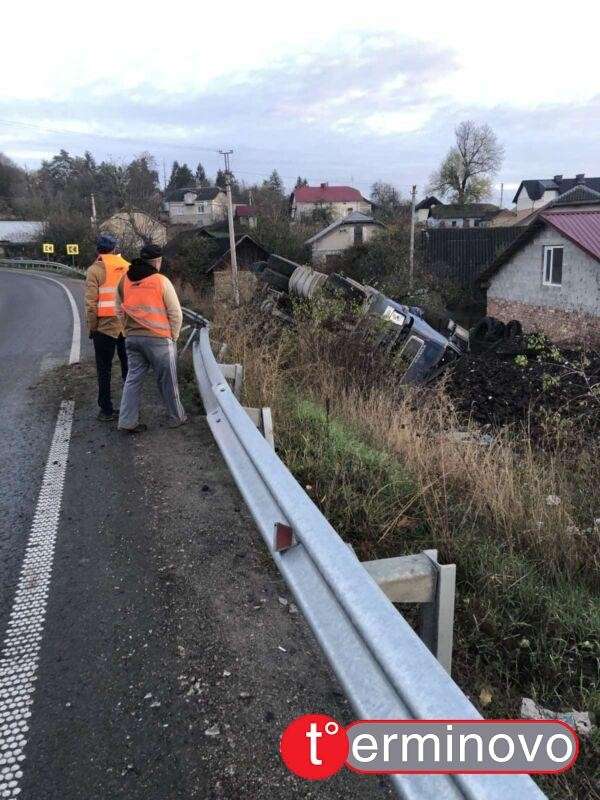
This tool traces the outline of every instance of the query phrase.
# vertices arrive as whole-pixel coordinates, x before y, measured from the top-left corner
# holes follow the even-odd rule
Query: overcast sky
[[[366,192],[376,179],[392,181],[406,196],[415,182],[421,195],[428,177],[451,145],[456,124],[465,118],[490,123],[505,146],[506,158],[498,182],[504,181],[506,206],[521,179],[580,174],[600,175],[600,77],[597,54],[600,9],[588,0],[486,3],[478,2],[328,2],[308,0],[295,4],[277,2],[145,4],[110,0],[91,6],[69,0],[43,4],[7,3],[3,9],[2,68],[0,72],[0,150],[31,169],[62,147],[77,155],[88,149],[98,158],[126,159],[147,149],[169,167],[174,158],[195,166],[200,159],[210,175],[220,166],[218,148],[233,148],[232,167],[238,177],[252,183],[277,168],[289,188],[299,173],[311,182],[351,183]]]

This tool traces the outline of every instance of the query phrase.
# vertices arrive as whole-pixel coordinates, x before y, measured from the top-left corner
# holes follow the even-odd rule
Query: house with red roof
[[[250,228],[255,228],[258,221],[258,209],[254,206],[247,204],[236,204],[234,214],[235,220],[239,222],[240,225],[249,227]]]
[[[362,195],[359,190],[348,186],[331,186],[327,183],[322,183],[318,186],[303,186],[295,188],[290,199],[290,211],[292,219],[299,219],[313,216],[314,212],[323,209],[329,210],[333,220],[342,218],[353,212],[357,212],[369,215],[372,210],[372,203]]]
[[[487,313],[504,321],[519,319],[526,331],[541,330],[556,341],[580,340],[584,337],[600,338],[600,193],[587,187],[577,186],[548,206],[540,210],[536,217],[481,275],[480,282],[487,291]]]

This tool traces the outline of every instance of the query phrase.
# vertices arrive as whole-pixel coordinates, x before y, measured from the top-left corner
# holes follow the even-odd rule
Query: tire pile
[[[495,428],[526,423],[534,439],[543,437],[550,416],[555,422],[566,421],[575,429],[587,434],[598,434],[600,430],[600,352],[560,351],[559,359],[549,356],[549,351],[528,351],[524,340],[518,356],[513,348],[511,353],[482,352],[463,356],[454,363],[447,374],[447,388],[458,410],[481,424]]]

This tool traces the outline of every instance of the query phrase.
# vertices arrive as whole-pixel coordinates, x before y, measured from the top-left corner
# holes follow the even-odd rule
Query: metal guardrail
[[[195,373],[210,429],[277,566],[288,585],[359,718],[372,719],[482,719],[478,712],[389,600],[258,431],[234,395],[212,353],[207,320],[186,310],[185,315],[197,329],[191,341]],[[546,796],[527,775],[397,775],[389,777],[397,795],[405,800],[504,800],[508,797],[523,800],[540,800]]]
[[[79,278],[85,277],[85,271],[62,263],[42,260],[16,259],[0,259],[0,267],[15,269],[48,271]]]

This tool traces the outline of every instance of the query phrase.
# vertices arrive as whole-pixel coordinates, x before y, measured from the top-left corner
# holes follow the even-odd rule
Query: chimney
[[[323,182],[320,184],[320,188],[323,189],[327,188],[329,183]]]
[[[561,174],[559,175],[555,175],[553,179],[556,184],[557,182],[557,184],[561,182],[563,178],[563,175]]]
[[[583,173],[581,174],[577,174],[575,178],[576,183],[577,185],[581,185],[585,183],[585,174]]]

